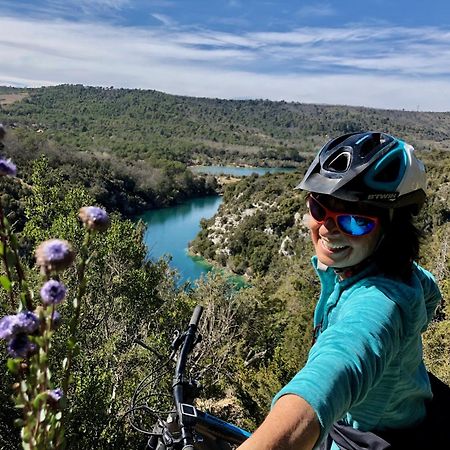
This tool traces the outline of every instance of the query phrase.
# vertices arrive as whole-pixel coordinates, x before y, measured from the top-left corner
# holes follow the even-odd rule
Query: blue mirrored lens
[[[338,224],[342,231],[353,236],[361,236],[370,233],[374,229],[375,225],[375,221],[369,218],[353,215],[339,215],[337,219]]]

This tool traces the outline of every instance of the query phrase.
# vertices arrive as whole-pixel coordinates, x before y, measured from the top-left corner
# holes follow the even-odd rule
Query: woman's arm
[[[249,439],[238,448],[238,450],[311,450],[318,440],[320,433],[320,424],[312,407],[302,398],[296,395],[287,395],[281,396],[262,424]]]

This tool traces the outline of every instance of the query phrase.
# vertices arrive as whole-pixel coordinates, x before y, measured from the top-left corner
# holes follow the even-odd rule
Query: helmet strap
[[[389,222],[390,224],[393,220],[394,214],[394,208],[389,208]]]

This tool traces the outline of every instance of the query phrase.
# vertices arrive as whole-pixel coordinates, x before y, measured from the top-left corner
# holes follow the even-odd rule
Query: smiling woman
[[[405,142],[383,133],[361,132],[344,135],[327,143],[316,157],[298,188],[308,191],[309,227],[316,254],[313,263],[322,284],[322,291],[314,315],[314,341],[306,364],[275,397],[273,408],[261,426],[238,450],[293,450],[319,448],[323,450],[402,449],[447,448],[450,441],[444,430],[431,422],[437,403],[433,400],[431,386],[422,358],[421,334],[427,327],[441,298],[439,290],[431,274],[414,262],[419,250],[418,233],[412,221],[412,215],[420,210],[425,198],[424,166],[415,157],[413,148]]]
[[[378,217],[370,217],[358,214],[352,206],[331,196],[323,196],[321,204],[312,194],[307,201],[310,214],[309,226],[311,233],[311,238],[319,261],[327,266],[337,269],[356,266],[373,254],[381,239],[382,233]],[[349,210],[356,212],[351,214],[344,212]],[[326,208],[323,204],[328,204],[330,209]]]

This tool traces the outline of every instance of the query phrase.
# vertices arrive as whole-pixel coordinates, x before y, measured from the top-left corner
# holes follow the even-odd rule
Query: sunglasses
[[[315,221],[322,224],[329,218],[332,218],[336,224],[338,229],[344,234],[354,237],[367,235],[373,231],[379,223],[379,219],[376,217],[367,216],[363,215],[334,212],[325,207],[315,198],[310,194],[307,199],[307,204],[310,214]]]

